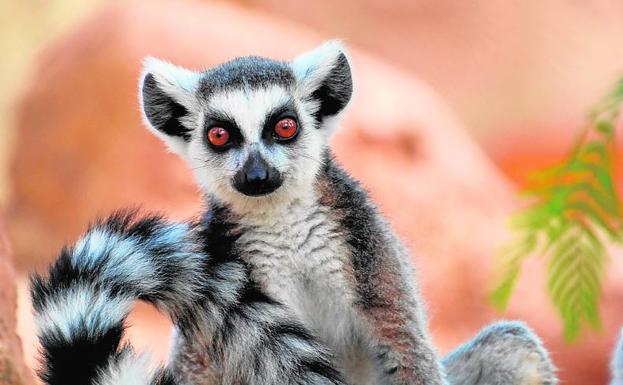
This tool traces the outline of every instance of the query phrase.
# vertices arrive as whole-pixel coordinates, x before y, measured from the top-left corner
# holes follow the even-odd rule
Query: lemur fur
[[[239,58],[203,72],[194,72],[154,59],[147,59],[139,87],[146,125],[191,166],[206,198],[206,210],[198,220],[175,224],[160,217],[140,217],[130,213],[118,214],[93,226],[74,246],[64,250],[47,277],[34,276],[32,293],[44,356],[43,380],[49,385],[93,384],[232,385],[330,384],[445,385],[444,369],[429,338],[424,308],[412,275],[409,255],[358,183],[339,167],[328,148],[328,141],[353,93],[350,63],[341,43],[331,41],[289,63],[256,57]],[[480,337],[447,360],[448,380],[457,384],[555,384],[553,367],[539,341],[523,325],[515,324],[512,333],[492,333],[489,339]],[[135,355],[129,346],[119,347],[125,317],[136,298],[148,301],[169,315],[177,329],[171,363],[159,372],[145,369],[145,359]],[[495,376],[499,362],[518,352],[506,349],[518,340],[532,342],[518,349],[534,359],[512,368],[513,376]],[[493,375],[474,377],[458,374],[482,365],[490,365]],[[494,356],[492,363],[488,352],[509,352]],[[498,382],[498,377],[516,382]]]
[[[611,380],[610,385],[623,385],[623,328],[620,332],[613,351],[610,365],[611,375]]]

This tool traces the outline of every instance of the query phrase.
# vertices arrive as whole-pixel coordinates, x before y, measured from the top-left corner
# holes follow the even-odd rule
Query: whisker
[[[300,153],[302,154],[297,154],[300,156],[313,161],[320,165],[320,166],[324,166],[324,163],[320,160],[312,157],[308,155],[304,154]]]

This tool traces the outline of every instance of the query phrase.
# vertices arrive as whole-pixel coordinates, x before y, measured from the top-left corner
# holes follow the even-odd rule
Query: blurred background
[[[8,0],[0,3],[0,200],[18,274],[19,329],[28,365],[35,366],[36,346],[25,284],[28,272],[43,269],[63,244],[74,239],[94,217],[121,206],[140,206],[179,218],[191,217],[201,206],[191,175],[184,166],[142,127],[136,93],[142,57],[152,55],[198,70],[238,56],[251,54],[289,59],[329,38],[341,38],[352,51],[356,96],[332,145],[341,163],[363,182],[388,218],[412,249],[429,310],[432,335],[441,353],[447,352],[494,318],[525,319],[546,342],[565,384],[606,384],[609,355],[623,318],[623,254],[612,250],[601,303],[602,330],[586,330],[575,344],[563,342],[560,320],[544,292],[543,259],[529,259],[507,311],[498,314],[486,300],[495,278],[497,250],[510,236],[506,225],[509,214],[519,205],[515,192],[530,171],[565,157],[578,135],[592,106],[623,73],[623,3],[617,0],[571,1],[397,0],[287,1],[265,0],[214,1],[154,0],[103,1],[99,0]],[[159,359],[167,358],[169,324],[150,308],[137,307],[130,336],[142,349],[156,351]],[[619,154],[615,169],[623,170],[623,159]],[[623,174],[618,172],[616,182],[623,188]]]

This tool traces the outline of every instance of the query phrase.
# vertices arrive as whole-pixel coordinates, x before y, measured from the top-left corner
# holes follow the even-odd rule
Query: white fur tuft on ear
[[[344,109],[351,99],[353,91],[352,75],[348,56],[341,42],[337,40],[331,40],[309,52],[305,53],[293,60],[291,67],[296,77],[298,94],[303,98],[316,102],[314,115],[320,126],[330,118],[337,116]]]
[[[291,65],[298,82],[306,88],[312,89],[317,88],[324,79],[328,76],[330,72],[337,64],[340,57],[344,56],[348,61],[348,54],[341,41],[337,40],[329,40],[316,48],[300,55],[293,60]]]
[[[164,86],[167,85],[171,87],[175,90],[182,90],[186,92],[192,92],[196,91],[200,78],[200,74],[185,68],[177,66],[169,62],[153,57],[146,57],[143,61],[142,79],[148,74],[152,74],[160,84]]]
[[[144,119],[153,133],[164,141],[170,149],[184,157],[188,143],[194,130],[195,114],[199,109],[196,93],[200,82],[201,74],[149,56],[144,61],[144,66],[139,86],[140,100]]]

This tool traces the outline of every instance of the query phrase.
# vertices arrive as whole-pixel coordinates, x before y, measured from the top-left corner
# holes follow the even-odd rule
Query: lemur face
[[[141,80],[141,98],[145,119],[154,133],[165,141],[170,148],[188,161],[202,187],[208,194],[227,202],[236,201],[246,203],[274,201],[304,193],[311,190],[329,138],[336,124],[337,117],[351,99],[352,85],[350,66],[343,49],[339,43],[331,41],[289,63],[256,57],[239,58],[203,72],[194,72],[151,58],[146,60],[144,74]]]

